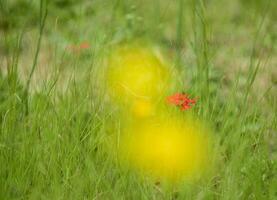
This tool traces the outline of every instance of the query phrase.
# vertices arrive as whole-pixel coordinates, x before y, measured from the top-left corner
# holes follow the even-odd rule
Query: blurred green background
[[[77,0],[0,0],[0,199],[240,199],[276,199],[277,182],[276,177],[277,163],[276,135],[277,53],[277,1],[273,0]],[[160,50],[162,54],[180,73],[180,85],[193,96],[200,98],[193,112],[196,116],[210,124],[218,141],[220,156],[218,169],[214,176],[195,185],[186,183],[176,188],[161,187],[137,177],[133,174],[120,169],[114,162],[114,158],[106,152],[103,146],[111,132],[120,133],[120,123],[117,119],[112,106],[105,104],[105,93],[97,84],[97,70],[105,65],[107,55],[114,45],[136,41],[141,41]],[[47,10],[45,25],[40,33],[41,20]],[[115,124],[113,129],[106,124]],[[80,48],[83,43],[87,48]]]

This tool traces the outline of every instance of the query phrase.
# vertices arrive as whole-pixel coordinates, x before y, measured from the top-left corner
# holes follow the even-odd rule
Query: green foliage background
[[[273,0],[235,0],[231,1],[213,0],[100,0],[88,1],[58,0],[44,1],[40,11],[40,0],[0,0],[0,189],[0,199],[258,199],[276,199],[277,179],[276,119],[277,49],[276,43],[277,33],[277,3]],[[115,108],[105,103],[106,93],[97,83],[98,72],[105,63],[105,59],[113,45],[136,40],[140,40],[159,48],[169,62],[180,71],[179,85],[187,92],[194,96],[200,97],[197,105],[192,111],[197,117],[208,122],[214,130],[214,135],[218,140],[219,162],[215,173],[210,177],[196,184],[184,183],[175,188],[159,186],[120,168],[113,157],[104,150],[111,134],[119,134],[122,121],[117,121]],[[90,49],[78,52],[69,51],[68,46],[77,45],[85,41],[90,44]],[[47,7],[48,12],[42,36],[39,32],[41,17],[45,12]],[[32,66],[35,66],[34,75],[30,76]],[[29,76],[30,80],[30,88],[26,89]],[[37,45],[39,40],[41,35],[41,46]],[[37,52],[37,62],[33,61]],[[111,122],[116,128],[110,128]]]

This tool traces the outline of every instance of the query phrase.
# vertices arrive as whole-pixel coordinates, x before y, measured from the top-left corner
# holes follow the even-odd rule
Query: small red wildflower
[[[181,110],[186,110],[190,108],[195,104],[196,104],[196,99],[190,99],[187,94],[177,93],[173,95],[168,97],[167,100],[167,102],[174,105],[179,106]]]
[[[84,42],[80,44],[79,48],[82,49],[86,49],[90,48],[90,44],[88,42]]]
[[[71,45],[67,46],[66,50],[67,49],[72,52],[74,53],[78,53],[76,54],[80,53],[81,50],[85,50],[90,48],[90,44],[87,42],[82,42],[81,44],[77,45]]]

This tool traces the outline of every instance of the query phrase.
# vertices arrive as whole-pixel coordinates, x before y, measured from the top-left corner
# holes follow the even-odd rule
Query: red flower
[[[84,42],[80,44],[79,48],[82,49],[86,49],[90,48],[90,44],[88,42]]]
[[[87,42],[82,42],[81,44],[77,45],[71,45],[67,46],[66,50],[67,49],[71,51],[71,52],[79,54],[77,53],[79,53],[83,50],[85,50],[90,48],[90,44]]]
[[[174,105],[179,106],[181,110],[186,110],[190,108],[195,104],[196,104],[196,100],[194,99],[190,99],[187,94],[177,93],[173,95],[168,97],[167,100],[167,102]]]

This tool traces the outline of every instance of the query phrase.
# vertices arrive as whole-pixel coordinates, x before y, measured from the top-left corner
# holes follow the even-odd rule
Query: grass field
[[[91,1],[87,0],[74,1],[70,0],[0,0],[0,200],[19,199],[179,199],[239,199],[272,200],[277,199],[277,129],[277,87],[277,2],[273,0],[98,0]],[[120,137],[121,128],[128,119],[119,116],[117,106],[110,102],[106,90],[99,81],[114,46],[133,43],[135,41],[153,49],[170,65],[179,72],[174,79],[177,85],[175,93],[183,91],[198,99],[196,105],[187,112],[210,126],[214,147],[217,152],[217,160],[210,175],[195,182],[184,181],[177,184],[160,184],[136,173],[121,167],[115,155],[107,150],[112,138]]]

